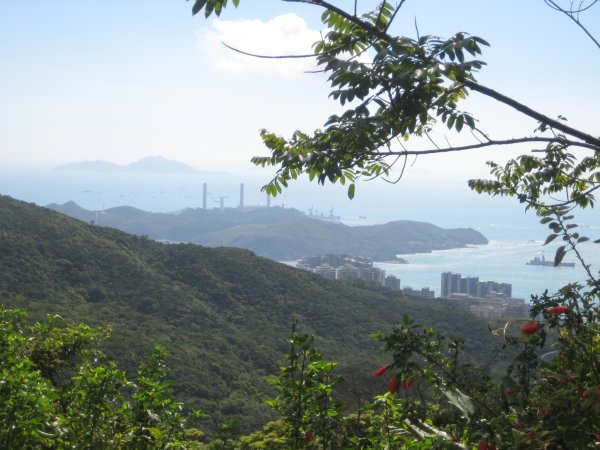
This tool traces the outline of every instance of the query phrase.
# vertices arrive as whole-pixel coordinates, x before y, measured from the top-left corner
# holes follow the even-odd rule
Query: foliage
[[[563,117],[553,119],[505,95],[479,83],[475,76],[486,64],[479,59],[487,43],[484,39],[461,32],[447,38],[426,35],[413,38],[403,35],[395,35],[390,32],[394,20],[405,2],[382,1],[374,10],[360,14],[356,9],[349,11],[323,0],[304,0],[299,1],[323,9],[322,22],[327,31],[314,46],[314,57],[321,71],[329,75],[330,97],[339,102],[344,110],[342,114],[329,116],[322,128],[310,133],[295,131],[289,139],[265,130],[261,130],[261,137],[271,155],[252,158],[254,165],[276,167],[276,174],[264,188],[269,195],[276,195],[293,180],[304,174],[320,183],[349,183],[348,196],[354,197],[356,180],[389,175],[392,167],[399,161],[406,167],[406,156],[445,153],[527,143],[544,143],[548,145],[547,152],[552,153],[558,148],[575,148],[579,152],[591,150],[590,160],[582,160],[573,171],[565,171],[563,175],[577,179],[582,190],[585,183],[597,186],[598,180],[594,174],[586,180],[579,177],[584,171],[597,169],[600,138],[568,125]],[[492,139],[475,117],[458,106],[473,91],[493,102],[498,102],[508,106],[521,115],[539,122],[539,135],[515,136],[508,139]],[[431,133],[439,124],[457,132],[469,130],[475,139],[472,144],[456,147],[436,144]],[[207,18],[213,13],[220,15],[227,2],[214,0],[198,1],[194,4],[193,13],[203,10]],[[435,143],[431,149],[412,150],[406,146],[410,138],[425,137]]]
[[[391,290],[338,283],[258,257],[247,251],[230,248],[206,248],[191,244],[167,245],[114,230],[85,224],[44,208],[0,196],[0,302],[7,308],[26,308],[31,318],[43,324],[47,314],[58,314],[70,323],[85,322],[111,335],[101,343],[102,348],[132,380],[137,376],[137,368],[158,344],[173,355],[170,364],[175,398],[189,407],[211,412],[201,429],[210,435],[219,432],[218,425],[239,417],[238,433],[246,434],[259,429],[277,416],[262,402],[273,395],[274,389],[265,379],[265,375],[275,373],[285,352],[290,320],[296,319],[305,330],[315,335],[321,352],[339,362],[341,371],[360,385],[367,384],[370,396],[369,367],[379,360],[376,344],[366,338],[373,330],[388,329],[408,311],[423,323],[457,335],[475,337],[466,345],[469,357],[484,363],[490,359],[489,349],[493,344],[485,322],[437,300],[411,299]],[[65,356],[84,343],[72,342],[65,350]],[[59,379],[70,368],[60,366],[55,373]],[[35,358],[48,359],[41,345]],[[498,358],[493,365],[500,368],[507,361]],[[51,348],[58,343],[48,340],[43,345]],[[352,393],[348,389],[345,395],[352,402]]]
[[[128,381],[123,371],[119,370],[112,361],[105,361],[104,355],[94,347],[103,333],[87,326],[63,326],[55,315],[42,323],[25,326],[25,311],[0,309],[0,444],[2,448],[102,448],[152,448],[185,447],[195,443],[184,438],[189,418],[181,412],[181,404],[172,400],[165,365],[168,354],[158,346],[141,368],[136,383]]]
[[[551,230],[545,244],[562,238],[553,261],[558,266],[567,252],[573,252],[589,276],[585,285],[569,284],[552,296],[546,292],[532,298],[531,320],[521,324],[509,322],[500,331],[504,338],[504,349],[519,349],[500,384],[468,366],[459,365],[460,341],[449,342],[431,329],[419,331],[409,318],[383,338],[393,361],[376,374],[390,373],[389,396],[379,399],[380,409],[374,409],[373,422],[383,433],[365,437],[374,448],[432,447],[493,448],[595,448],[600,439],[600,398],[599,333],[600,283],[581,253],[591,238],[580,233],[574,219],[576,210],[594,206],[594,193],[600,186],[600,138],[569,125],[561,115],[555,120],[476,81],[476,74],[485,64],[477,59],[487,41],[461,32],[447,39],[422,35],[414,39],[390,34],[390,26],[405,1],[380,3],[376,10],[362,14],[349,12],[323,0],[301,1],[324,9],[321,21],[329,30],[315,46],[315,57],[322,70],[329,74],[330,95],[346,109],[342,114],[329,117],[322,129],[309,134],[297,131],[288,139],[264,130],[260,133],[271,156],[253,158],[255,165],[276,167],[276,174],[264,189],[273,196],[302,174],[320,183],[349,182],[348,195],[353,198],[357,179],[388,175],[395,162],[412,154],[444,153],[523,143],[543,143],[546,148],[525,154],[503,165],[489,162],[494,180],[473,180],[468,184],[479,193],[514,196],[529,210],[533,210]],[[538,121],[537,135],[494,140],[479,128],[476,118],[457,106],[472,91],[510,107],[521,115]],[[429,150],[409,150],[402,145],[412,137],[427,136],[439,122],[458,132],[469,129],[477,141],[461,147],[436,147]],[[594,0],[561,8],[556,1],[545,2],[568,17],[578,25],[599,49],[598,42],[580,21],[580,14],[597,4]],[[395,400],[399,384],[408,387],[415,379],[425,383],[424,402]],[[194,13],[204,9],[206,17],[223,10],[207,7],[216,1],[196,1]],[[413,433],[409,444],[404,431]],[[558,335],[555,341],[545,339],[552,334]],[[358,55],[370,60],[364,63]],[[359,434],[353,442],[363,439]]]
[[[342,381],[340,377],[334,375],[336,364],[332,362],[323,361],[322,356],[312,347],[313,339],[310,335],[296,333],[294,324],[290,340],[291,350],[287,357],[287,366],[281,368],[280,376],[273,379],[273,383],[279,388],[281,395],[268,403],[280,411],[291,429],[287,444],[287,448],[294,449],[303,448],[317,437],[320,447],[329,448],[334,447],[334,435],[339,413],[339,404],[333,397],[333,390],[336,384]]]

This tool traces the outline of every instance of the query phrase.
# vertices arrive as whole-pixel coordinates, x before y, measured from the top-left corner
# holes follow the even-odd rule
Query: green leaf
[[[558,238],[558,234],[550,234],[546,239],[543,245],[545,246],[546,245],[553,241],[557,236]]]
[[[456,129],[459,133],[462,129],[464,124],[464,116],[461,115],[457,117],[456,124]]]
[[[450,403],[452,404],[464,414],[468,416],[471,415],[475,412],[475,407],[470,397],[463,393],[459,389],[455,389],[452,391],[444,391],[444,393]]]
[[[352,183],[348,186],[348,197],[351,199],[353,199],[355,194],[355,185],[356,184]]]
[[[148,430],[151,434],[154,440],[159,441],[162,439],[162,433],[160,429],[155,427],[152,427],[148,428]]]
[[[200,11],[203,9],[207,2],[207,0],[196,0],[196,1],[192,8],[192,14],[195,15]]]
[[[554,267],[557,267],[561,263],[563,259],[566,254],[565,246],[560,246],[557,250],[555,255],[554,262]]]
[[[455,122],[456,116],[452,115],[448,118],[447,125],[448,129],[454,128],[453,127]]]

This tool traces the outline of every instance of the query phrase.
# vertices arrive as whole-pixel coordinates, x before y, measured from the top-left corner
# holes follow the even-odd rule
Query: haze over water
[[[378,263],[379,267],[400,278],[403,286],[418,288],[429,286],[439,295],[441,273],[447,271],[457,272],[465,276],[478,276],[482,282],[489,280],[512,283],[514,297],[529,299],[531,294],[541,294],[545,288],[552,292],[569,282],[586,280],[583,268],[556,268],[525,265],[527,261],[542,255],[551,260],[559,243],[543,247],[543,241],[549,233],[532,212],[524,214],[524,208],[515,199],[495,198],[474,194],[463,183],[442,181],[435,185],[403,180],[395,185],[378,182],[358,184],[356,198],[350,202],[343,186],[321,186],[302,180],[293,183],[282,195],[271,199],[271,206],[293,207],[301,211],[336,215],[345,224],[355,226],[383,223],[395,220],[410,220],[430,222],[443,228],[464,227],[477,229],[490,240],[489,245],[463,249],[437,251],[429,254],[403,255],[411,264],[403,265]],[[40,205],[73,201],[86,209],[99,210],[126,205],[153,212],[167,212],[202,207],[203,182],[208,184],[207,208],[218,207],[222,198],[225,207],[238,207],[240,199],[240,183],[244,183],[244,206],[266,206],[267,198],[259,189],[273,173],[269,171],[249,171],[243,174],[201,173],[190,175],[158,175],[119,173],[115,174],[83,173],[39,169],[35,170],[0,170],[0,193]],[[600,238],[600,222],[593,210],[578,214],[582,234],[593,240]],[[600,268],[599,245],[587,244],[581,249],[595,274]],[[568,254],[564,261],[576,262],[574,255]]]

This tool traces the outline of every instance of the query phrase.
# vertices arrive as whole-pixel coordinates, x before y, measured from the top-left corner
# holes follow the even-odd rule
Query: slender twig
[[[591,3],[585,7],[575,10],[565,10],[552,0],[544,0],[546,4],[557,11],[561,12],[574,22],[593,42],[600,50],[600,43],[581,22],[578,17],[579,13],[580,13],[592,7],[598,0],[595,0]]]

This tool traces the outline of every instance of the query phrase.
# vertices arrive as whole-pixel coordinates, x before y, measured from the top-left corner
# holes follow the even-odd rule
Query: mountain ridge
[[[49,208],[86,222],[97,221],[99,225],[114,227],[133,234],[144,235],[156,240],[174,242],[189,242],[212,247],[227,246],[249,249],[257,254],[277,261],[292,260],[308,256],[321,255],[328,253],[352,254],[382,261],[394,260],[397,255],[464,247],[468,245],[483,245],[489,242],[481,233],[469,228],[444,229],[430,223],[405,220],[400,220],[380,225],[350,227],[346,225],[312,218],[297,210],[278,207],[245,209],[236,208],[216,209],[188,209],[175,213],[153,213],[129,207],[112,208],[102,211],[88,211],[68,203],[63,205],[51,204]]]
[[[192,174],[200,172],[188,165],[178,161],[168,159],[161,156],[148,156],[126,165],[120,165],[110,162],[101,160],[73,162],[60,165],[53,168],[56,170],[75,171],[79,172],[126,173],[166,174]]]

